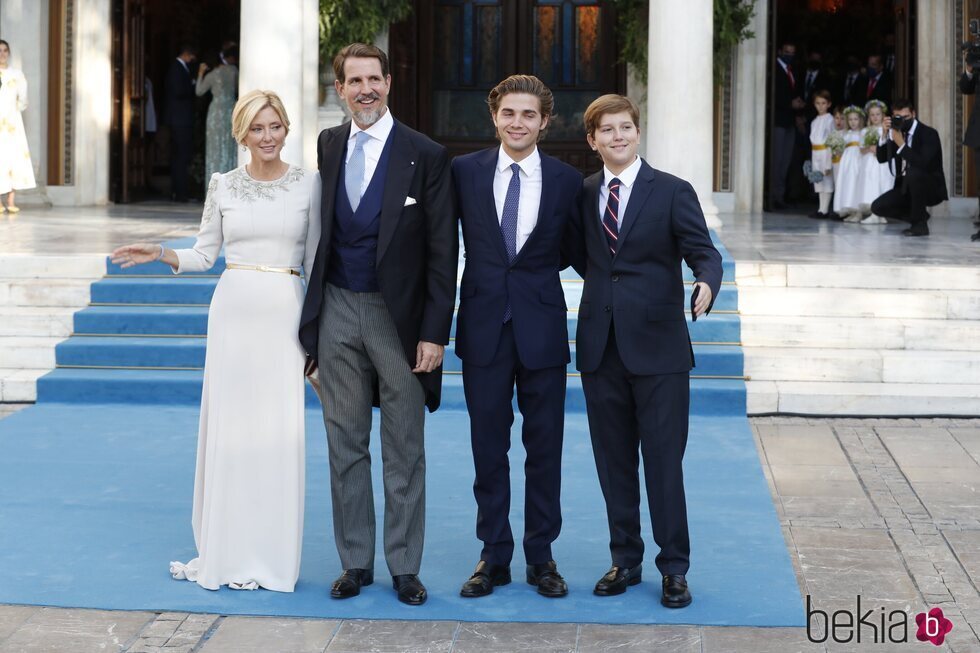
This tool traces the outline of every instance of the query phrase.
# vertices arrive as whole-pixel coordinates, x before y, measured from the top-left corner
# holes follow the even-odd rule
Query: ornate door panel
[[[556,109],[542,149],[587,173],[598,169],[599,163],[584,140],[583,113],[590,102],[602,93],[621,92],[625,89],[625,69],[617,63],[614,10],[609,3],[595,0],[438,0],[417,3],[416,16],[410,25],[392,30],[393,60],[408,53],[394,44],[417,33],[417,59],[413,70],[405,70],[416,89],[414,108],[396,99],[406,86],[396,86],[393,108],[397,116],[404,114],[421,130],[448,147],[453,155],[491,146],[497,143],[485,100],[490,89],[508,75],[518,73],[534,74],[543,80],[555,94]]]

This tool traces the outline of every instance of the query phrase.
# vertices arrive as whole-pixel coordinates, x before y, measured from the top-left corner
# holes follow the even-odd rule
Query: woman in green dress
[[[222,52],[220,56],[221,63],[209,73],[206,65],[200,66],[196,86],[196,94],[200,97],[210,91],[213,97],[208,109],[206,123],[205,180],[210,178],[215,173],[224,173],[238,167],[236,145],[230,130],[232,112],[238,95],[238,46],[231,46]]]

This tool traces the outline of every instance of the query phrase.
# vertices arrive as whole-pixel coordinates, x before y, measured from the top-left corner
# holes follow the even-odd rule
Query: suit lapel
[[[625,214],[620,228],[616,252],[620,251],[631,229],[642,209],[653,188],[654,171],[646,162],[642,162],[641,167],[630,193]]]
[[[477,159],[478,166],[474,178],[474,186],[476,201],[479,208],[480,218],[488,232],[491,241],[495,243],[498,252],[505,264],[509,264],[509,259],[497,216],[495,199],[493,189],[493,184],[498,156],[498,148],[491,148],[484,151]]]
[[[377,254],[377,262],[381,261],[393,236],[410,190],[417,163],[417,151],[399,122],[395,120],[392,145],[389,160],[385,186],[383,190]]]
[[[329,130],[321,157],[320,165],[321,179],[323,180],[321,196],[321,216],[330,216],[329,220],[322,220],[322,233],[326,235],[330,234],[332,230],[337,184],[351,127],[348,123],[339,128]],[[321,238],[321,243],[325,245],[329,238]]]
[[[556,198],[557,181],[560,169],[552,158],[542,153],[540,154],[542,179],[541,194],[537,219],[535,226],[515,258],[515,264],[519,261],[524,253],[535,240],[537,235],[541,230],[542,222],[549,219],[554,213]]]
[[[604,254],[605,259],[611,261],[611,253],[600,223],[601,218],[598,207],[599,199],[599,188],[604,178],[602,170],[585,179],[583,186],[585,207],[583,215],[586,242],[591,240]]]

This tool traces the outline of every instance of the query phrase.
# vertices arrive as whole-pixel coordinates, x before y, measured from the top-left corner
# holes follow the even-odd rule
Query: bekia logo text
[[[884,607],[863,610],[861,595],[856,596],[855,610],[839,610],[829,613],[813,606],[811,596],[806,595],[807,635],[810,642],[822,643],[830,639],[837,643],[905,643],[909,641],[909,614],[901,610],[886,611]],[[933,608],[927,612],[918,613],[914,619],[916,627],[915,637],[919,641],[941,646],[946,636],[953,628],[952,622],[946,618],[940,608]]]

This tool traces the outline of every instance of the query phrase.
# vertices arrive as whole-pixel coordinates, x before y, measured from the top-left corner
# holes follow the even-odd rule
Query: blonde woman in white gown
[[[162,259],[178,273],[211,269],[224,245],[227,270],[221,275],[210,306],[192,521],[198,556],[187,563],[171,562],[173,578],[195,581],[203,588],[265,589],[293,592],[300,568],[305,488],[304,405],[304,356],[297,333],[305,293],[299,271],[311,269],[319,237],[319,174],[286,163],[279,157],[290,122],[278,96],[268,91],[252,91],[237,101],[232,118],[235,139],[251,151],[251,162],[225,174],[214,174],[210,180],[200,231],[193,249],[170,250],[160,245],[136,244],[113,251],[113,261],[125,267]]]
[[[35,188],[36,183],[22,116],[28,105],[27,82],[23,72],[9,67],[10,47],[6,41],[0,39],[0,198],[7,196],[3,209],[10,213],[17,213],[21,210],[15,204],[15,191]]]

